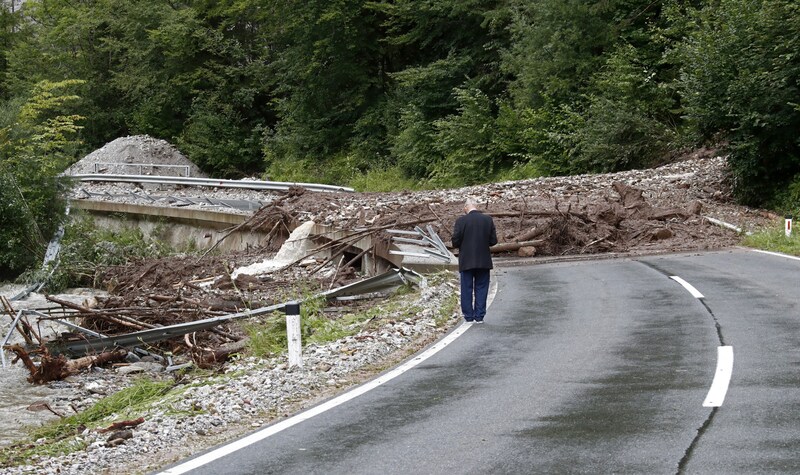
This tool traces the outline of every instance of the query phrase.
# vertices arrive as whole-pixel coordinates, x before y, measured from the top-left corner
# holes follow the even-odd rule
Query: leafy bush
[[[59,259],[59,264],[48,283],[48,288],[52,291],[70,287],[95,284],[95,272],[99,267],[125,264],[139,259],[160,257],[170,254],[173,250],[157,239],[145,237],[137,227],[116,231],[96,227],[92,218],[85,216],[79,216],[71,220],[66,227]]]
[[[3,118],[7,123],[0,123],[0,209],[2,216],[0,223],[0,276],[14,276],[41,261],[48,241],[64,218],[64,203],[65,179],[58,176],[76,152],[79,142],[76,137],[81,127],[77,124],[83,118],[67,112],[80,98],[68,92],[83,81],[68,80],[55,83],[43,81],[35,85],[29,98],[14,111],[6,109]]]
[[[796,217],[800,216],[800,174],[796,174],[788,185],[776,190],[771,199],[767,204],[769,209],[773,209],[783,215],[790,214]]]
[[[743,203],[759,206],[769,201],[775,191],[784,187],[800,170],[800,143],[797,132],[800,128],[800,111],[797,106],[800,87],[800,4],[787,0],[754,1],[748,0],[723,0],[709,4],[702,9],[689,11],[689,16],[696,27],[678,48],[678,55],[683,63],[683,73],[679,83],[688,118],[708,138],[720,133],[729,140],[731,153],[729,161],[734,179],[734,192]]]
[[[396,167],[371,169],[352,178],[348,185],[361,192],[384,192],[400,190],[415,190],[423,187],[423,183],[419,180],[407,177],[399,167],[395,166]]]

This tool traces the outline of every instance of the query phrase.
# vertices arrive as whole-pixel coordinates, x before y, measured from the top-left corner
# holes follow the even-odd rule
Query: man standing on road
[[[486,312],[486,305],[490,280],[490,270],[493,266],[489,247],[497,244],[496,228],[491,217],[478,211],[476,201],[472,198],[468,198],[464,206],[465,215],[461,216],[456,220],[452,237],[452,245],[460,250],[458,258],[459,263],[461,298],[461,308],[464,318],[468,322],[482,323]]]

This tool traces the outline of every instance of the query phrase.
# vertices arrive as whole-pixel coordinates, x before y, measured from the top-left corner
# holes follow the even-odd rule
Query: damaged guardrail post
[[[302,367],[302,360],[300,314],[300,302],[292,301],[285,304],[286,321],[288,348],[289,366],[297,366]]]

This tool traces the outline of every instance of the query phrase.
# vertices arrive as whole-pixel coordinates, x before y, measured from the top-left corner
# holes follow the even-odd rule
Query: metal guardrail
[[[412,249],[417,249],[423,252],[417,252],[405,250],[389,250],[390,254],[423,258],[431,258],[446,262],[451,261],[451,254],[446,245],[437,234],[431,225],[427,225],[427,232],[417,225],[413,231],[390,229],[386,231],[393,235],[390,240],[397,245],[404,244],[412,246]],[[395,235],[407,235],[413,237],[400,237]]]
[[[139,175],[143,175],[144,168],[148,168],[152,169],[159,168],[175,168],[185,170],[185,176],[189,177],[191,174],[189,165],[167,165],[151,163],[130,163],[108,162],[96,162],[94,165],[94,172],[96,174],[101,172],[101,166],[120,168],[125,167],[138,167]]]
[[[315,192],[355,192],[353,188],[331,185],[304,183],[277,182],[250,180],[232,180],[186,177],[173,177],[142,175],[108,174],[78,174],[69,176],[81,182],[93,181],[110,182],[118,182],[199,186],[277,191],[286,191],[293,187],[300,187]]]
[[[160,202],[175,207],[182,207],[195,205],[204,206],[213,206],[221,208],[244,210],[248,211],[260,209],[268,201],[244,200],[234,200],[210,198],[206,196],[200,197],[188,197],[168,195],[152,195],[142,192],[135,193],[131,192],[118,194],[113,194],[106,192],[92,192],[80,187],[78,191],[84,195],[80,198],[90,199],[97,198],[107,198],[114,199],[119,198],[143,200],[152,203]]]
[[[53,354],[65,353],[75,356],[79,356],[92,351],[101,351],[105,349],[117,347],[128,347],[152,343],[198,331],[211,328],[228,321],[261,315],[284,309],[287,303],[285,302],[270,306],[222,316],[139,331],[117,336],[87,336],[78,341],[64,342],[55,342],[48,344]],[[315,295],[312,299],[321,297],[329,300],[352,295],[356,295],[389,288],[410,282],[424,282],[425,278],[411,270],[402,268],[394,270]],[[6,338],[7,341],[14,327]]]

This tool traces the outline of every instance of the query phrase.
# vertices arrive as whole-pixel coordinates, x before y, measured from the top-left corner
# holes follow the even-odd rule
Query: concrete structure
[[[138,227],[146,236],[153,236],[176,249],[208,249],[227,235],[217,247],[220,251],[244,250],[249,247],[259,247],[267,245],[268,232],[246,230],[229,233],[231,228],[246,221],[249,215],[197,209],[152,206],[114,202],[79,199],[71,201],[73,207],[90,213],[99,226],[114,230]],[[363,272],[372,275],[383,272],[392,267],[404,267],[420,272],[428,272],[445,269],[457,269],[457,259],[450,254],[450,261],[415,256],[393,254],[389,251],[402,251],[424,255],[423,250],[411,245],[400,245],[388,242],[374,242],[373,235],[369,234],[358,237],[358,231],[335,229],[327,226],[316,224],[312,233],[312,240],[320,246],[332,241],[349,242],[348,236],[354,236],[344,252],[345,261],[356,259],[354,265]],[[280,246],[289,234],[284,234],[273,237]],[[326,258],[330,256],[330,251],[322,251],[316,257]]]

